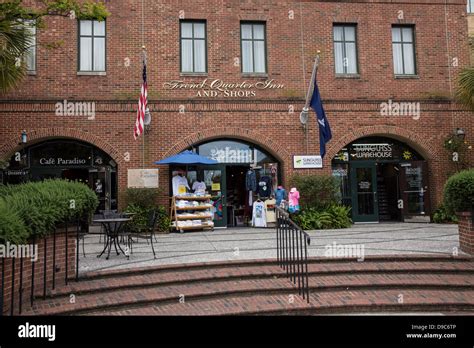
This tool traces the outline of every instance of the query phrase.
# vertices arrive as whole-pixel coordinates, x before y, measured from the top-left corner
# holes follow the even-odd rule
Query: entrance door
[[[205,166],[203,172],[203,178],[206,185],[207,191],[211,194],[212,198],[213,209],[214,215],[214,227],[227,227],[227,216],[226,193],[226,169],[225,165],[214,165],[212,166]]]
[[[360,163],[351,163],[351,181],[352,185],[351,189],[352,193],[352,213],[354,222],[379,222],[377,192],[377,187],[376,166],[374,162],[362,162]]]
[[[97,209],[98,211],[103,210],[111,210],[111,187],[110,172],[104,167],[100,168],[94,169],[89,170],[90,179],[89,180],[89,184],[91,188],[96,194],[99,200],[99,205]]]
[[[413,161],[408,163],[402,163],[400,172],[400,181],[403,203],[403,217],[405,221],[415,218],[413,221],[420,220],[424,220],[429,221],[430,211],[430,204],[428,184],[428,180],[427,161]]]

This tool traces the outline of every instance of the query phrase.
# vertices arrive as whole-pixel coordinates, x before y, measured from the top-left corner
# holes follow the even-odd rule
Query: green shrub
[[[296,187],[300,193],[300,205],[302,209],[309,208],[313,208],[317,210],[320,210],[339,203],[340,190],[338,181],[335,177],[326,175],[306,175],[308,176],[295,175],[289,180],[290,186],[288,187]]]
[[[160,192],[158,189],[140,188],[129,188],[124,192],[123,197],[126,203],[126,212],[135,213],[131,222],[132,228],[142,228],[146,226],[148,222],[148,218],[150,210],[155,210],[158,215],[155,229],[163,232],[168,231],[171,223],[168,213],[164,207],[156,204]]]
[[[443,206],[445,205],[441,205],[434,211],[432,219],[434,223],[457,223],[458,221],[457,217],[455,214],[451,214],[447,212],[445,207]]]
[[[453,214],[457,212],[470,211],[474,208],[474,168],[469,170],[465,170],[451,176],[447,181],[444,190],[444,205],[448,214]]]
[[[0,240],[7,241],[24,241],[33,236],[42,237],[52,232],[57,225],[67,221],[80,219],[93,213],[98,205],[98,199],[95,193],[87,186],[81,183],[57,180],[46,180],[42,182],[29,182],[24,184],[8,186],[0,186],[0,197],[3,203],[0,207],[0,216],[4,216],[11,221],[16,215],[17,223],[11,222],[17,232],[3,224],[0,225]]]
[[[25,242],[28,237],[28,233],[27,229],[25,225],[16,212],[12,207],[7,204],[3,198],[0,198],[0,243],[4,244],[8,241],[14,244],[21,244]]]
[[[332,205],[323,209],[307,208],[305,209],[299,214],[292,216],[293,220],[304,230],[322,229],[336,229],[347,228],[352,225],[352,221],[350,215],[351,208],[349,207],[337,205]]]

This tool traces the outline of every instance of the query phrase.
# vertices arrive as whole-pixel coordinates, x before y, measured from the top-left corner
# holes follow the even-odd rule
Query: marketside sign
[[[296,155],[294,156],[293,157],[293,168],[296,169],[318,169],[323,168],[322,156],[318,155]]]

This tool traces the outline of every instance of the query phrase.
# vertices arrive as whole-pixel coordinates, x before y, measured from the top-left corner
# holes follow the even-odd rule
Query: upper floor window
[[[30,45],[24,57],[24,61],[26,66],[26,70],[30,72],[32,72],[36,71],[36,21],[32,20],[27,20],[29,21],[24,21],[24,24],[26,29],[30,36]]]
[[[85,20],[79,20],[79,71],[92,72],[104,72],[106,68],[106,28],[105,21]]]
[[[393,55],[394,71],[395,75],[415,75],[416,73],[415,53],[414,38],[414,27],[410,26],[392,26],[392,39]]]
[[[333,29],[334,43],[335,68],[336,74],[358,74],[356,31],[356,25],[334,25]]]
[[[266,60],[266,42],[265,23],[241,23],[241,38],[242,70],[243,73],[267,73]]]
[[[181,73],[205,73],[207,70],[207,49],[206,26],[206,22],[190,21],[182,21],[180,31],[181,62]]]
[[[474,13],[474,0],[467,0],[467,13]]]

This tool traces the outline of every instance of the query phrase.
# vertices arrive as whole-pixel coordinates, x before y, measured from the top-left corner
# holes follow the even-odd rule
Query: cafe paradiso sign
[[[229,82],[219,79],[205,79],[200,82],[190,82],[179,80],[175,80],[163,83],[164,89],[175,91],[194,91],[196,97],[227,98],[237,97],[244,98],[248,98],[257,97],[258,91],[283,89],[285,86],[282,84],[277,82],[273,79],[263,81],[251,82],[246,80],[241,82]]]

